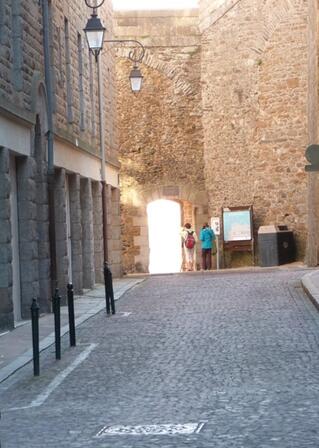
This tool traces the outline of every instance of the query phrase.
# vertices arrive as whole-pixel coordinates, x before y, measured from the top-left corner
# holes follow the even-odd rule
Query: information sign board
[[[231,210],[223,209],[223,226],[224,240],[225,242],[238,241],[249,241],[252,239],[251,218],[251,212],[249,209],[245,210]]]

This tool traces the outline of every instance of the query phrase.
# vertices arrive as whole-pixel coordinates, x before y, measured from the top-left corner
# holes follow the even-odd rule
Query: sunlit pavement
[[[119,314],[108,319],[103,312],[79,326],[77,333],[79,344],[75,349],[68,349],[66,337],[62,361],[55,362],[53,350],[47,350],[41,359],[41,377],[33,379],[31,366],[27,366],[1,385],[1,448],[107,447],[112,448],[179,448],[183,447],[202,448],[317,448],[319,437],[317,426],[319,411],[319,315],[302,290],[299,280],[304,273],[301,269],[260,272],[237,272],[229,274],[177,275],[152,277],[128,292],[117,305]]]

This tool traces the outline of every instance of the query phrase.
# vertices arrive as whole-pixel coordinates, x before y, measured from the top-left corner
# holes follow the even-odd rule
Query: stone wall
[[[148,270],[148,237],[146,209],[148,203],[155,199],[164,198],[180,201],[189,201],[193,190],[201,196],[198,203],[201,207],[206,200],[205,191],[203,153],[203,133],[201,121],[200,54],[200,37],[198,27],[198,15],[196,10],[186,11],[116,12],[115,35],[119,38],[134,38],[140,40],[147,47],[141,68],[144,78],[142,90],[138,95],[131,94],[128,79],[128,74],[132,65],[127,59],[128,50],[123,48],[119,51],[117,64],[118,86],[118,104],[121,174],[122,230],[123,239],[124,269],[128,272],[136,270],[143,271]],[[196,206],[197,202],[192,202],[192,207]]]
[[[286,225],[295,233],[299,259],[304,259],[308,228],[307,215],[313,204],[312,233],[316,257],[318,220],[317,175],[309,175],[309,187],[312,192],[306,205],[307,187],[304,152],[308,143],[317,141],[317,57],[317,2],[301,0],[201,0],[199,11],[122,12],[116,14],[115,34],[122,38],[136,38],[144,43],[147,48],[142,67],[144,78],[143,90],[135,97],[130,97],[126,76],[130,64],[123,58],[126,50],[119,51],[118,70],[120,146],[121,150],[122,216],[124,254],[127,268],[134,269],[134,261],[143,259],[144,267],[147,258],[139,243],[147,244],[147,235],[141,238],[141,232],[145,232],[145,192],[149,192],[147,201],[152,200],[151,190],[164,199],[164,186],[181,187],[189,182],[195,191],[208,196],[208,210],[201,200],[199,210],[193,203],[193,216],[220,216],[222,207],[253,205],[255,238],[260,225],[275,224]]]
[[[15,109],[31,111],[32,105],[32,94],[34,74],[37,72],[42,73],[44,64],[42,45],[42,35],[39,31],[42,26],[42,17],[40,3],[36,0],[1,0],[0,21],[0,104],[10,102]]]
[[[53,22],[52,26],[53,46],[52,50],[56,99],[56,130],[59,135],[73,142],[77,141],[77,145],[96,155],[100,155],[99,132],[99,115],[97,89],[97,67],[94,57],[89,53],[85,35],[83,31],[92,11],[83,2],[71,3],[61,0],[55,2],[52,11]],[[114,68],[114,51],[109,44],[105,44],[100,57],[102,67],[103,87],[105,98],[104,104],[105,126],[106,130],[105,136],[106,160],[117,165],[117,142],[115,113]],[[106,0],[102,7],[97,11],[107,31],[104,39],[112,39],[112,11],[111,0]]]
[[[318,144],[318,107],[319,103],[318,88],[318,52],[319,48],[318,43],[319,36],[318,31],[318,0],[309,0],[308,4],[309,6],[308,15],[309,19],[308,40],[309,49],[308,54],[308,142],[310,144]],[[314,172],[308,174],[308,195],[307,199],[308,211],[308,235],[306,261],[309,266],[315,266],[318,264],[319,222],[319,200],[318,173]]]
[[[308,81],[307,64],[307,4],[303,1],[270,0],[264,1],[241,0],[224,2],[215,9],[208,9],[209,2],[201,2],[202,59],[201,70],[202,84],[206,183],[209,196],[209,214],[218,216],[222,206],[254,205],[255,232],[261,224],[285,224],[294,231],[297,238],[299,259],[304,256],[307,228],[306,218],[307,214],[305,197],[307,188],[304,154],[308,139],[307,132],[307,85]]]
[[[0,147],[0,176],[2,180],[0,184],[0,329],[5,328],[12,328],[14,324],[13,315],[12,290],[12,268],[11,264],[12,258],[11,237],[10,211],[10,189],[9,164],[9,150]]]

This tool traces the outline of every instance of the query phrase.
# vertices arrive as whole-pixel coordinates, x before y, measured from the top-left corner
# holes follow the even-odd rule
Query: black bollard
[[[31,312],[32,332],[33,354],[33,366],[34,376],[39,376],[40,374],[39,350],[39,306],[36,299],[32,299]]]
[[[73,285],[68,283],[67,287],[68,307],[69,324],[69,328],[70,346],[76,346],[75,324],[74,307],[74,296]]]
[[[59,360],[61,359],[61,339],[60,318],[60,306],[61,298],[59,295],[59,291],[56,287],[55,292],[52,302],[53,302],[54,323],[55,329],[55,349],[56,359]]]
[[[113,288],[113,284],[112,273],[110,269],[108,269],[109,287],[109,292],[111,304],[111,308],[113,316],[116,313],[115,308],[114,293]]]
[[[105,291],[106,307],[106,311],[107,315],[110,315],[111,311],[110,306],[110,294],[109,289],[110,291],[109,284],[109,270],[108,263],[106,262],[104,262],[104,273]]]

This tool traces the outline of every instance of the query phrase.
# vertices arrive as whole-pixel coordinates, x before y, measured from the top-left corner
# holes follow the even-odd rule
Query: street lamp
[[[104,35],[106,30],[97,14],[97,9],[102,6],[105,0],[100,0],[100,3],[93,5],[89,4],[89,0],[85,0],[86,5],[93,10],[91,15],[84,29],[86,36],[89,49],[95,57],[98,69],[98,86],[99,108],[100,147],[101,163],[102,204],[103,226],[103,236],[104,258],[104,262],[108,263],[107,226],[107,201],[105,163],[105,139],[104,116],[103,91],[103,86],[102,69],[100,61],[100,52],[102,51],[104,42],[111,43],[128,43],[133,44],[140,51],[130,51],[128,57],[133,63],[133,68],[130,73],[129,80],[130,78],[132,92],[135,93],[139,92],[142,86],[143,77],[139,69],[137,64],[141,62],[144,56],[145,52],[144,46],[138,41],[134,40],[104,40]]]
[[[88,20],[87,24],[84,30],[85,32],[89,48],[92,52],[97,60],[99,54],[103,47],[105,28],[102,24],[101,21],[97,15],[97,11],[94,7],[91,17]]]
[[[142,74],[137,65],[134,65],[134,66],[130,73],[129,77],[131,85],[131,89],[133,93],[137,93],[141,90],[143,78]]]

